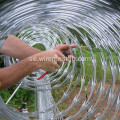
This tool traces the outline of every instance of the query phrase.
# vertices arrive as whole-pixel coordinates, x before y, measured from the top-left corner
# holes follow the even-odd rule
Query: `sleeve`
[[[9,35],[5,35],[5,36],[1,34],[0,33],[0,50],[1,50],[4,43],[8,36]],[[0,32],[1,33],[1,30]]]
[[[5,40],[0,40],[0,51],[3,45]]]

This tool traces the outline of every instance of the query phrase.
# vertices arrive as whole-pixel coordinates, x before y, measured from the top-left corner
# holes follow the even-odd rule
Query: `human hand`
[[[49,72],[55,72],[57,68],[58,69],[59,68],[63,61],[63,60],[67,60],[63,54],[59,51],[55,49],[51,50],[43,51],[42,52],[35,54],[30,57],[29,56],[29,61],[34,62],[34,63],[36,67],[36,69],[42,69]]]
[[[68,55],[68,59],[70,60],[74,60],[75,58],[72,54],[70,50],[70,46],[72,48],[76,48],[78,46],[74,44],[69,45],[71,46],[65,44],[61,44],[59,45],[55,45],[57,46],[53,49],[55,49],[61,52],[64,51],[66,51]]]

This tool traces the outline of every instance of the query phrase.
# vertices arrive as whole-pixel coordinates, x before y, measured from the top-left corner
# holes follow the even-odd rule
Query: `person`
[[[10,87],[15,84],[23,78],[35,70],[40,69],[50,72],[54,72],[59,68],[63,61],[63,60],[67,61],[70,59],[74,59],[74,56],[71,55],[70,50],[70,49],[69,45],[63,44],[62,44],[55,46],[55,48],[51,50],[41,51],[37,49],[32,47],[25,43],[20,39],[17,37],[13,35],[9,35],[6,40],[5,40],[3,45],[0,45],[1,46],[0,51],[2,53],[9,56],[20,59],[21,60],[17,63],[7,67],[0,69],[0,91],[4,90]],[[39,60],[39,58],[48,58],[46,57],[51,58],[56,58],[53,60]],[[65,57],[62,53],[63,50],[67,52],[68,54],[68,58],[65,59]],[[71,48],[75,48],[77,46],[74,44],[71,45]],[[36,58],[36,60],[32,60],[32,58]]]

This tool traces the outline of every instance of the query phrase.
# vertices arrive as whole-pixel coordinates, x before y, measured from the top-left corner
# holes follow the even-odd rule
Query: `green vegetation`
[[[34,106],[34,100],[33,102],[34,98],[34,92],[29,90],[25,90],[21,88],[19,88],[19,89],[13,98],[9,103],[11,105],[17,105],[19,109],[19,107],[20,107],[22,102],[26,102],[28,106]],[[0,96],[3,98],[4,102],[7,102],[8,99],[16,88],[17,86],[18,85],[14,85],[14,86],[8,89],[1,92],[0,91]]]
[[[42,51],[46,50],[45,46],[41,43],[37,43],[33,45],[33,47],[38,49]]]

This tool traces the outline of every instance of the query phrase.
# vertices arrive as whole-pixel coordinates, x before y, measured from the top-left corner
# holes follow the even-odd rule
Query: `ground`
[[[84,97],[81,103],[79,104],[68,113],[64,118],[66,118],[75,114],[80,108],[82,104],[80,104],[84,102],[83,101],[87,98]],[[95,120],[104,110],[107,104],[108,98],[96,114],[90,119],[88,120]],[[76,88],[74,92],[72,93],[75,93],[71,95],[69,99],[67,99],[67,101],[63,104],[66,104],[66,106],[69,106],[71,103],[74,97],[78,92],[79,88]],[[111,120],[111,119],[114,114],[116,105],[115,105],[114,109],[110,112],[110,115],[104,120]],[[78,116],[75,120],[81,120],[87,111],[86,109],[85,113],[82,114]],[[100,106],[103,101],[105,94],[100,98],[99,104],[98,102],[97,106]],[[97,89],[97,86],[96,89],[94,91],[92,96],[90,100],[94,100],[93,99],[96,93]],[[117,92],[119,89],[119,84],[116,84],[115,89]],[[110,86],[110,84],[108,83],[106,83],[106,87],[105,92]],[[111,103],[107,110],[105,114],[109,111],[112,105]],[[89,88],[88,92],[87,96],[88,95],[89,98],[89,94],[91,90]],[[94,105],[95,104],[97,99],[91,104]],[[114,119],[116,120],[117,120],[117,119],[119,115],[119,113],[118,113],[116,118]],[[83,95],[85,91],[82,91],[82,93]]]

